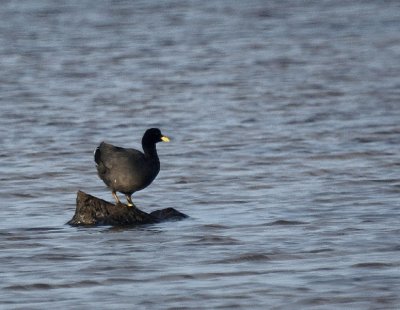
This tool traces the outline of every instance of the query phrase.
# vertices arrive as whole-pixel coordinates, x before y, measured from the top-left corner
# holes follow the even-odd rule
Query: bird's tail
[[[101,142],[99,146],[94,150],[94,161],[96,164],[96,166],[98,166],[103,163],[101,159],[101,151],[100,149],[104,142]]]
[[[102,154],[101,147],[103,143],[102,143],[95,149],[94,154],[94,159],[99,176],[105,174],[107,169],[102,159]]]
[[[101,154],[100,147],[97,147],[94,152],[94,160],[97,166],[98,165],[101,163]]]

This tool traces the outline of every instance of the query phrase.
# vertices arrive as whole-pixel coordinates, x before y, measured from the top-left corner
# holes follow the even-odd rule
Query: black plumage
[[[116,193],[119,192],[125,194],[129,206],[134,206],[130,196],[135,192],[143,189],[150,185],[159,173],[160,167],[160,163],[156,148],[156,143],[161,142],[169,142],[169,138],[161,134],[161,131],[157,128],[152,128],[147,130],[143,136],[142,141],[143,152],[135,149],[119,147],[103,142],[97,147],[94,154],[94,158],[99,176],[110,189],[117,203],[121,203]]]

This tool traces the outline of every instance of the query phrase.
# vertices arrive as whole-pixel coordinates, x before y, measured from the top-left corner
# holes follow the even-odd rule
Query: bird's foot
[[[116,202],[116,205],[122,204],[120,200],[115,191],[112,191],[112,194]]]
[[[134,205],[132,201],[131,195],[126,194],[125,197],[126,195],[127,205],[129,207],[134,207]]]

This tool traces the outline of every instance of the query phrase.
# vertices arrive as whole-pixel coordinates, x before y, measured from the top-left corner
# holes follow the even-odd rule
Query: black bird
[[[160,167],[160,163],[156,148],[156,143],[161,142],[168,142],[171,140],[166,136],[162,135],[158,128],[150,128],[144,134],[142,140],[143,153],[136,149],[124,148],[115,146],[102,142],[96,149],[94,153],[94,158],[99,176],[111,190],[113,196],[118,204],[120,201],[116,193],[119,192],[125,194],[129,206],[133,206],[131,195],[135,192],[143,189],[150,185],[159,173]]]

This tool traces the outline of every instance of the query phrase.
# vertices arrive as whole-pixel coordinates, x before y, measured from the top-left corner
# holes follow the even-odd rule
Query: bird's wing
[[[116,146],[102,142],[95,152],[95,159],[96,163],[100,162],[108,169],[112,169],[113,166],[118,165],[134,160],[139,161],[144,160],[144,154],[136,149],[128,149]]]

